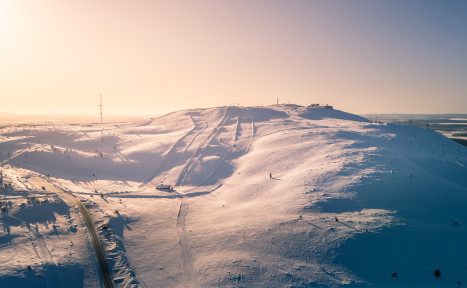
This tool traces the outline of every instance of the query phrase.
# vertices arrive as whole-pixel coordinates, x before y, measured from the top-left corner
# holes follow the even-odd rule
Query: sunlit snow
[[[0,131],[0,158],[3,181],[5,192],[1,192],[0,271],[0,287],[95,287],[100,285],[99,275],[87,232],[76,207],[61,199],[60,194],[34,183],[33,178],[38,176],[58,188],[79,198],[93,216],[101,238],[116,287],[364,287],[369,285],[388,287],[456,287],[458,282],[467,283],[467,167],[467,149],[434,131],[403,125],[370,122],[366,119],[337,110],[289,105],[276,105],[267,107],[224,107],[178,111],[160,117],[137,122],[75,125],[23,125],[2,127]],[[155,189],[160,184],[169,185],[175,189]],[[436,269],[441,270],[441,277],[433,276]]]

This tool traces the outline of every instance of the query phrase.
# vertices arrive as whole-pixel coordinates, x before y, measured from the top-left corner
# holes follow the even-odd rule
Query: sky
[[[0,111],[15,113],[99,113],[99,95],[103,96],[103,113],[124,114],[160,114],[182,109],[230,105],[255,106],[288,103],[307,105],[314,103],[329,104],[338,109],[353,113],[467,113],[467,0],[389,0],[297,0],[293,1],[251,0],[150,1],[96,0],[65,1],[59,0],[0,0]]]

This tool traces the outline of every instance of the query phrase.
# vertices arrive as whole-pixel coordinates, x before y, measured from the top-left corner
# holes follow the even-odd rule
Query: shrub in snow
[[[76,232],[78,231],[77,226],[78,225],[71,225],[69,228],[70,231],[75,233]]]

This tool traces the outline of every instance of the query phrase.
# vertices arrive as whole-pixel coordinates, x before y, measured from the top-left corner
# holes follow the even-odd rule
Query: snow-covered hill
[[[96,287],[98,274],[86,231],[75,207],[70,207],[51,189],[42,190],[31,180],[38,176],[81,199],[92,215],[99,229],[117,287],[364,287],[370,285],[380,287],[456,287],[467,284],[467,167],[467,149],[433,131],[408,126],[371,122],[361,117],[336,110],[288,105],[277,105],[266,107],[225,107],[179,111],[146,121],[112,124],[60,125],[27,125],[2,127],[0,137],[0,159],[4,182],[13,184],[1,196],[3,229],[0,233],[0,283],[13,287]],[[174,186],[174,191],[154,189],[160,183]],[[433,275],[438,268],[442,274],[439,278]]]

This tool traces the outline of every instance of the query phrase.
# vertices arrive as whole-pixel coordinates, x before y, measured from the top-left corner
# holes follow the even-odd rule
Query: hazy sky
[[[154,114],[194,107],[220,106],[235,103],[242,105],[273,105],[278,97],[280,102],[307,105],[313,102],[333,105],[339,109],[354,113],[467,113],[467,1],[461,0],[372,0],[364,1],[338,0],[276,1],[272,0],[154,1],[84,0],[74,1],[52,0],[0,0],[0,111],[28,113],[39,112],[98,112],[99,94],[104,97],[104,113],[143,113]]]

